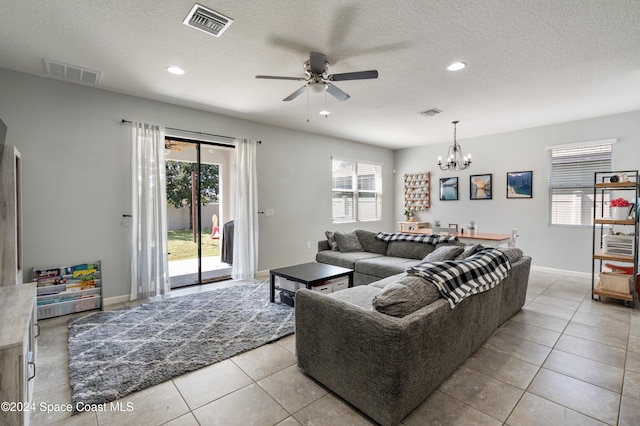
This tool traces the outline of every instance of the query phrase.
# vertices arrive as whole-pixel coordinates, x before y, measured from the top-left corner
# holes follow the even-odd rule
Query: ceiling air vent
[[[100,72],[83,68],[46,59],[43,59],[45,74],[53,78],[89,85],[97,86],[101,76]]]
[[[183,22],[186,25],[208,33],[218,37],[233,23],[234,20],[210,9],[204,7],[198,4],[195,4]]]
[[[436,108],[432,108],[423,111],[417,112],[421,115],[430,117],[433,116],[434,116],[442,112],[443,111]]]

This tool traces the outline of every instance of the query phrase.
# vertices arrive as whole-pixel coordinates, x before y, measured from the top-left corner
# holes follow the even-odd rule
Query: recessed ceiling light
[[[181,75],[185,74],[185,71],[179,67],[175,66],[170,66],[165,69],[170,73],[176,75]]]
[[[463,62],[455,62],[453,63],[447,67],[447,70],[452,71],[457,71],[462,69],[465,68],[466,64]]]

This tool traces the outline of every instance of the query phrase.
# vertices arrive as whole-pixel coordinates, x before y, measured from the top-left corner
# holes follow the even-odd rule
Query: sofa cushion
[[[365,251],[379,254],[386,255],[388,243],[380,240],[376,238],[377,233],[371,231],[358,229],[355,232],[358,237],[360,243]]]
[[[327,242],[328,242],[331,249],[331,250],[338,251],[338,246],[334,236],[335,233],[332,231],[326,231],[325,234],[327,238]]]
[[[388,285],[377,295],[373,298],[372,305],[378,312],[397,317],[403,317],[413,312],[438,300],[441,296],[436,286],[419,277],[413,276],[405,276],[396,282]]]
[[[395,283],[404,277],[407,276],[407,272],[402,272],[402,273],[389,276],[390,277],[383,278],[369,284],[367,285],[374,287],[378,287],[376,288],[382,289],[391,284]]]
[[[380,256],[360,260],[356,262],[355,270],[357,274],[364,274],[382,278],[401,273],[407,269],[416,266],[420,263],[420,260],[403,258],[398,257]]]
[[[467,258],[478,252],[484,248],[481,244],[472,244],[464,246],[463,251],[460,255],[459,255],[453,260],[462,260]]]
[[[498,247],[497,249],[504,253],[512,264],[516,262],[522,258],[523,256],[523,252],[520,248],[514,247]]]
[[[434,245],[426,243],[406,241],[392,241],[388,243],[386,255],[391,257],[395,257],[413,259],[423,259],[428,254],[434,251],[435,247]]]
[[[334,233],[334,238],[337,244],[339,251],[343,253],[360,252],[365,251],[360,243],[357,235],[353,232],[347,233],[338,231]]]
[[[430,253],[421,260],[427,262],[436,262],[455,259],[458,256],[464,251],[463,247],[452,245],[443,245],[438,247],[431,253]]]
[[[322,263],[338,266],[350,269],[355,269],[356,262],[365,259],[381,257],[381,255],[367,252],[359,252],[343,253],[330,250],[327,250],[316,253],[316,261]]]
[[[358,286],[346,290],[328,294],[327,296],[347,302],[369,310],[371,309],[373,299],[383,290],[375,287],[365,286]]]

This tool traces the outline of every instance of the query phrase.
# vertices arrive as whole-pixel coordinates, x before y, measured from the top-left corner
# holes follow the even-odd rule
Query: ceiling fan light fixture
[[[310,92],[314,94],[320,94],[326,91],[326,84],[321,82],[311,82],[308,87]]]
[[[466,63],[462,62],[454,62],[447,67],[447,70],[452,71],[457,71],[461,70],[466,67]]]

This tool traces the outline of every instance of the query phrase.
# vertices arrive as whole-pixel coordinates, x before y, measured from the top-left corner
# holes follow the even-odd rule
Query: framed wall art
[[[440,187],[439,195],[439,199],[444,201],[455,200],[459,200],[458,185],[458,177],[452,177],[448,178],[440,178],[440,182],[439,189]]]
[[[507,199],[522,198],[532,198],[532,171],[523,171],[519,172],[507,172]]]
[[[470,200],[492,199],[492,174],[483,174],[479,175],[470,175]]]

